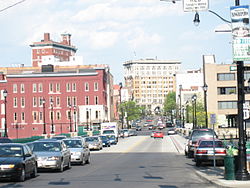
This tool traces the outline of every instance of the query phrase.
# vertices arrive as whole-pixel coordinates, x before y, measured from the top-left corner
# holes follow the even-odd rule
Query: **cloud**
[[[117,41],[118,39],[118,33],[114,32],[94,32],[89,34],[90,39],[89,37],[91,47],[94,49],[101,49],[113,46]]]

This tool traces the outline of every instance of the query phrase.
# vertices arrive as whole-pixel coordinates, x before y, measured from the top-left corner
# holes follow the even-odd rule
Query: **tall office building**
[[[144,108],[149,111],[154,113],[163,108],[164,100],[169,92],[176,90],[175,85],[175,75],[180,69],[181,61],[174,61],[151,59],[139,60],[134,60],[128,61],[123,64],[125,72],[124,79],[125,77],[125,85],[129,90],[130,95],[130,99],[135,101],[138,105],[146,107]]]

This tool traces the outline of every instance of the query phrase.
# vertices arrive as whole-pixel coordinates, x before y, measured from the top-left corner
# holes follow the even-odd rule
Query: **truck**
[[[101,123],[101,128],[100,132],[101,130],[101,135],[115,135],[115,136],[118,141],[118,123],[116,122],[103,122],[105,123]]]

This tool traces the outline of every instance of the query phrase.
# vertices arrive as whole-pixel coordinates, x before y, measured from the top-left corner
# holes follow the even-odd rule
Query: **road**
[[[1,188],[17,187],[32,188],[65,188],[78,188],[82,187],[87,188],[129,188],[155,188],[188,188],[213,187],[197,177],[194,172],[194,164],[191,159],[187,159],[183,154],[183,145],[184,139],[178,135],[170,135],[172,136],[167,136],[163,139],[154,139],[147,136],[137,136],[121,139],[117,145],[109,148],[105,148],[101,151],[95,151],[91,152],[91,160],[89,165],[78,166],[74,165],[71,169],[67,170],[62,173],[48,171],[40,172],[38,177],[33,179],[29,179],[22,183],[4,182],[0,183]]]

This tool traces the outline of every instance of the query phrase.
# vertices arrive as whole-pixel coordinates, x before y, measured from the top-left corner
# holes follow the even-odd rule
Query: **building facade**
[[[147,109],[149,113],[153,113],[157,110],[162,109],[164,100],[168,93],[175,90],[175,75],[180,69],[181,61],[172,61],[152,59],[138,60],[128,61],[123,64],[125,72],[124,79],[125,77],[125,86],[129,89],[129,94],[134,101],[141,106],[143,106]]]

